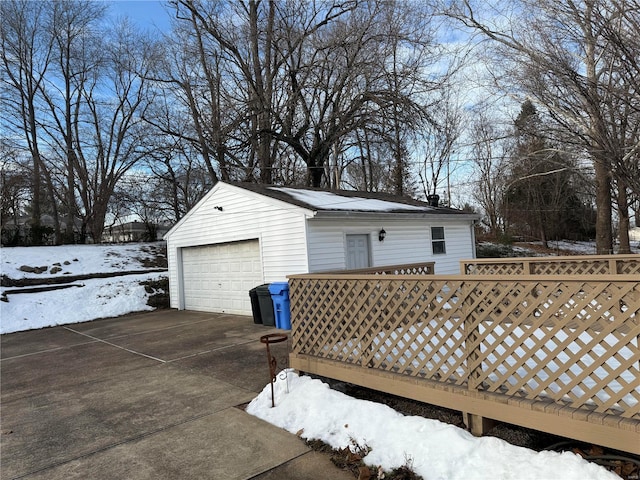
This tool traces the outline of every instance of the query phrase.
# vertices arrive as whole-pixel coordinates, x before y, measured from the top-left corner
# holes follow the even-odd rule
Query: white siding
[[[370,233],[370,229],[348,229],[343,225],[335,221],[309,220],[307,225],[309,264],[309,272],[314,272],[330,270],[340,270],[346,268],[346,242],[345,233]]]
[[[429,238],[431,234],[430,226],[439,227],[444,227],[446,254],[431,255],[431,244],[429,244],[429,252],[432,261],[435,261],[435,274],[456,274],[460,273],[460,266],[459,261],[463,259],[469,259],[474,258],[475,247],[473,243],[472,230],[473,226],[469,223],[459,223],[430,221],[428,230]],[[431,243],[431,237],[428,242]]]
[[[403,220],[389,219],[380,220],[332,219],[310,219],[308,225],[309,272],[317,272],[331,270],[338,270],[346,268],[345,250],[345,234],[370,234],[372,266],[377,266],[434,261],[436,274],[459,274],[459,260],[473,257],[474,249],[470,221],[438,220],[436,215],[433,218]],[[445,228],[446,255],[432,255],[431,240],[431,226],[439,226]],[[378,239],[378,233],[383,227],[386,232],[386,238],[382,243]]]
[[[234,186],[220,183],[199,203],[195,206],[181,222],[166,235],[168,254],[171,308],[183,308],[182,293],[178,287],[182,279],[180,248],[202,245],[209,245],[255,239],[259,240],[263,271],[262,282],[285,281],[288,274],[304,273],[308,271],[305,235],[305,210],[291,205],[284,204]]]

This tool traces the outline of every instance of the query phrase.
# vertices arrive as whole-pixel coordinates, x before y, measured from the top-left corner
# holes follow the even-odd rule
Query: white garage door
[[[258,239],[254,240],[187,248],[182,249],[184,300],[185,309],[191,310],[251,315],[251,306],[249,294],[249,290],[258,285],[263,283],[263,278],[259,244]]]

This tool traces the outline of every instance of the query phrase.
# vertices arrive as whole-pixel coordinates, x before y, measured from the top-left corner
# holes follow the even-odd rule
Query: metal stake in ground
[[[276,377],[277,361],[275,357],[271,355],[270,348],[270,344],[280,343],[287,340],[288,336],[285,334],[276,333],[272,334],[264,335],[259,340],[266,345],[267,357],[270,373],[271,393],[272,403],[272,407],[275,407],[274,394],[274,384]]]

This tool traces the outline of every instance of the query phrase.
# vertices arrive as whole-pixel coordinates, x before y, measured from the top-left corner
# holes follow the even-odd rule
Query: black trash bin
[[[249,291],[250,301],[251,299],[251,304],[253,319],[255,324],[262,324],[263,322],[260,309],[260,305],[257,291],[258,287],[255,287]]]
[[[273,304],[271,295],[269,289],[269,284],[266,284],[255,287],[256,289],[262,322],[266,326],[275,326],[275,320]]]

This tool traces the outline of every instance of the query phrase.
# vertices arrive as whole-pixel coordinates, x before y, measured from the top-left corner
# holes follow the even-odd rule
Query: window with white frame
[[[432,252],[434,255],[441,254],[446,254],[445,235],[444,231],[444,227],[431,227]]]

